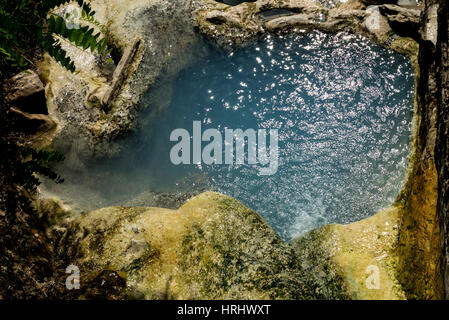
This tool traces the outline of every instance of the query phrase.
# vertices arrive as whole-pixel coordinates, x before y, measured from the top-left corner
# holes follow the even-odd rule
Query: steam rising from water
[[[348,223],[362,219],[391,204],[400,190],[405,173],[413,107],[413,72],[410,64],[405,58],[371,43],[366,39],[348,34],[328,35],[318,32],[282,36],[266,36],[247,48],[226,54],[205,46],[206,53],[174,79],[163,83],[148,93],[148,110],[142,118],[140,131],[125,141],[127,148],[122,157],[111,162],[92,165],[87,174],[72,176],[66,173],[66,184],[58,191],[88,209],[126,202],[147,191],[174,192],[188,192],[212,189],[235,197],[261,214],[285,240],[326,223]],[[247,165],[175,166],[170,163],[169,152],[173,144],[169,140],[170,132],[177,128],[185,128],[191,132],[194,119],[202,121],[203,130],[216,128],[224,132],[225,127],[235,129],[278,128],[280,159],[278,174],[271,176],[257,176],[257,168]]]

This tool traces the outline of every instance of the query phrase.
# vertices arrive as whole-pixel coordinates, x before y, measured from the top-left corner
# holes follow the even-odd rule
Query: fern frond
[[[64,67],[68,70],[72,72],[76,71],[75,70],[75,65],[73,61],[68,57],[66,51],[61,47],[60,43],[56,40],[49,34],[42,40],[41,44],[45,51],[47,51],[49,54],[51,56]]]
[[[107,43],[105,38],[99,41],[100,33],[97,33],[94,35],[95,30],[86,26],[76,29],[71,29],[67,28],[65,20],[59,16],[51,16],[48,20],[48,32],[56,34],[61,36],[67,39],[71,42],[85,50],[90,48],[92,52],[97,51],[101,55],[107,54]]]

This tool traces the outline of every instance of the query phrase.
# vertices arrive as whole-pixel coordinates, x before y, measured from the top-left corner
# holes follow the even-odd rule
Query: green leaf
[[[76,44],[76,45],[81,47],[83,45],[83,41],[85,33],[81,32],[79,32],[78,36],[75,42]]]
[[[53,32],[60,34],[62,33],[62,26],[65,25],[65,21],[60,17],[58,16],[55,21],[55,24]]]

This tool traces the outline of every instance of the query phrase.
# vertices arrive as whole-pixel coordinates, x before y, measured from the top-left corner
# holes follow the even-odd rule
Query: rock
[[[127,291],[117,291],[115,295],[145,299],[403,299],[407,296],[399,282],[397,265],[400,258],[397,251],[400,220],[405,208],[397,204],[367,219],[347,225],[328,225],[309,232],[288,243],[282,241],[260,216],[234,199],[217,193],[207,192],[191,199],[177,210],[137,207],[113,207],[101,209],[80,216],[75,219],[72,230],[80,230],[71,242],[79,245],[74,251],[79,253],[74,263],[84,272],[80,276],[89,279],[106,270],[114,271],[126,280]]]
[[[125,206],[131,206],[158,207],[172,209],[177,209],[189,199],[205,191],[204,187],[187,193],[173,193],[151,192],[144,192],[131,200],[130,200],[123,204]]]
[[[283,17],[276,18],[269,21],[265,24],[266,30],[273,31],[280,30],[291,27],[307,27],[312,28],[313,26],[312,20],[313,16],[306,14],[297,14],[294,15]]]
[[[418,52],[419,54],[419,44],[413,39],[409,37],[403,38],[405,37],[395,37],[390,45],[391,49],[395,50],[396,52],[400,53],[409,58],[416,73],[420,72],[419,71]]]
[[[376,37],[377,41],[382,43],[386,41],[393,32],[390,26],[386,17],[382,15],[378,7],[373,7],[366,10],[368,15],[365,20],[364,23],[365,28]]]
[[[369,5],[374,5],[391,4],[396,4],[397,2],[397,0],[361,0],[364,4]]]
[[[243,45],[262,32],[262,27],[252,18],[258,11],[255,3],[245,3],[238,6],[221,9],[198,11],[197,20],[200,31],[216,41],[218,45],[224,48],[230,46]],[[230,40],[229,36],[233,37]]]
[[[31,114],[20,110],[13,107],[10,107],[11,111],[15,116],[17,129],[26,134],[31,134],[29,135],[38,134],[42,134],[53,131],[56,127],[56,123],[47,115],[41,114]]]
[[[384,13],[388,15],[401,15],[407,19],[412,20],[415,22],[419,22],[420,17],[421,13],[421,9],[419,8],[405,8],[398,5],[394,5],[387,4],[378,7],[380,8],[382,13]]]
[[[6,97],[5,98],[6,102],[25,112],[35,114],[48,114],[47,109],[43,83],[41,81],[37,73],[32,70],[26,70],[16,75],[4,83],[4,89],[6,93]]]
[[[379,7],[380,12],[387,17],[390,25],[393,29],[398,35],[407,36],[412,36],[416,39],[418,39],[418,33],[421,23],[421,11],[417,9],[411,9],[405,8],[395,5],[385,5]]]
[[[337,8],[342,5],[345,5],[347,2],[347,0],[317,0],[315,1],[324,7],[331,9]]]
[[[439,4],[435,3],[430,5],[427,9],[424,14],[424,22],[422,25],[421,29],[422,39],[430,41],[435,45],[437,44],[438,28],[438,12]]]
[[[84,164],[83,160],[93,158],[93,153],[108,149],[110,153],[118,150],[95,136],[95,124],[101,124],[101,109],[89,106],[85,102],[90,88],[89,84],[71,75],[65,75],[66,71],[60,65],[55,65],[52,72],[53,79],[49,82],[47,91],[49,95],[56,94],[50,102],[50,114],[58,120],[58,134],[53,141],[53,147],[65,156],[65,164],[73,168],[74,170],[83,168]],[[63,82],[52,82],[57,80],[57,70],[63,74],[65,79]]]
[[[406,6],[411,7],[415,6],[414,7],[418,6],[418,4],[419,0],[398,0],[397,3],[400,6]]]
[[[440,103],[438,112],[437,125],[438,130],[436,144],[436,165],[438,172],[439,179],[438,192],[439,196],[438,201],[438,214],[441,220],[442,230],[443,256],[442,263],[444,275],[444,280],[445,298],[449,300],[449,239],[448,235],[449,225],[449,141],[447,137],[449,136],[449,22],[449,6],[447,1],[440,1],[438,31],[439,34],[438,38],[436,59],[437,67],[440,72],[438,76],[438,81],[437,96]]]
[[[419,47],[419,72],[416,79],[417,92],[415,98],[415,108],[416,112],[414,128],[412,136],[415,146],[410,152],[408,176],[404,184],[404,188],[398,198],[403,205],[404,209],[399,227],[399,240],[397,250],[398,258],[398,278],[408,299],[442,299],[444,295],[443,270],[441,262],[442,242],[441,236],[445,232],[439,228],[443,225],[437,210],[438,202],[438,177],[435,165],[436,155],[435,156],[437,114],[439,107],[437,86],[436,51],[431,41],[421,41]],[[423,16],[425,23],[436,1],[427,1],[427,12]]]
[[[76,263],[84,272],[81,277],[107,269],[124,273],[130,296],[151,299],[291,299],[331,297],[341,290],[339,286],[322,293],[316,293],[316,288],[309,283],[300,269],[292,247],[281,239],[262,218],[253,211],[232,198],[212,192],[207,192],[193,198],[176,211],[158,208],[114,207],[101,209],[79,217],[75,222],[79,230],[83,230],[80,236],[80,257]]]
[[[365,10],[367,5],[360,0],[350,0],[348,1],[343,3],[337,8],[339,11],[358,10]]]
[[[285,29],[316,29],[327,32],[336,32],[344,30],[366,36],[381,44],[385,43],[394,32],[390,26],[388,19],[379,11],[379,6],[371,6],[366,10],[366,3],[360,0],[354,0],[342,3],[332,9],[328,9],[315,3],[311,3],[307,1],[284,1],[269,0],[250,4],[242,4],[235,7],[208,7],[197,12],[196,20],[200,31],[224,49],[244,45],[266,31],[273,32]],[[408,23],[412,24],[416,21],[415,10],[394,6],[399,8],[391,18],[392,21],[396,19],[398,25],[403,26]],[[403,36],[412,36],[410,29]]]
[[[256,2],[256,0],[217,0],[217,2],[220,2],[228,5],[235,6],[245,2]]]
[[[312,12],[318,9],[324,9],[322,5],[318,1],[312,0],[273,0],[275,1],[270,1],[270,5],[272,9],[277,7],[287,9],[295,10],[298,12]],[[257,6],[258,4],[259,0],[256,4]],[[338,1],[340,0],[335,0]]]
[[[334,291],[342,286],[350,299],[388,300],[395,299],[404,299],[405,295],[398,281],[396,266],[399,258],[396,254],[395,249],[397,245],[398,229],[402,208],[394,206],[378,213],[367,219],[347,225],[328,225],[311,231],[292,241],[299,260],[303,269],[309,276],[309,281],[313,280],[320,285],[320,290]]]

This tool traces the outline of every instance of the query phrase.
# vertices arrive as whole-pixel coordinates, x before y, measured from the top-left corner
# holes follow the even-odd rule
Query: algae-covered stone
[[[405,296],[397,278],[397,266],[398,259],[396,250],[398,242],[398,233],[402,207],[392,206],[367,219],[347,225],[328,225],[311,231],[292,241],[303,270],[309,275],[308,282],[313,281],[320,290],[325,290],[324,295],[328,296],[338,292],[343,297],[354,299],[404,299]]]
[[[417,42],[411,38],[409,37],[396,37],[391,44],[391,49],[392,49],[404,55],[409,58],[415,71],[415,75],[419,73],[419,69],[418,56],[419,46]]]
[[[112,270],[123,273],[127,283],[129,297],[134,298],[159,299],[296,299],[317,297],[307,285],[291,245],[283,241],[262,218],[253,211],[232,198],[212,192],[206,192],[190,200],[178,210],[155,208],[137,208],[115,207],[101,209],[79,217],[77,221],[81,235],[80,248],[81,257],[78,262],[83,273],[88,274],[97,273],[102,270]]]
[[[79,229],[79,258],[76,263],[82,270],[81,276],[90,279],[105,270],[116,272],[126,280],[126,291],[119,294],[131,298],[158,299],[402,299],[406,297],[397,279],[397,250],[399,225],[403,207],[393,206],[365,220],[348,225],[328,225],[309,232],[289,243],[284,242],[259,215],[233,198],[212,192],[207,192],[191,199],[177,210],[157,208],[113,207],[97,210],[79,217],[76,222]]]

